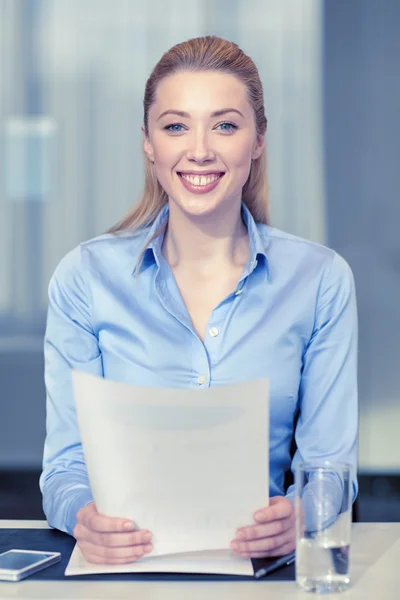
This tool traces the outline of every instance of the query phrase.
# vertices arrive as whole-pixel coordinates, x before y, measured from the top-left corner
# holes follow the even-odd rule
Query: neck
[[[221,210],[219,215],[215,211],[210,215],[193,217],[185,213],[170,200],[169,207],[169,219],[163,245],[163,253],[171,268],[184,267],[195,269],[208,270],[227,265],[244,266],[248,260],[248,233],[241,217],[240,203],[232,203],[228,209]]]

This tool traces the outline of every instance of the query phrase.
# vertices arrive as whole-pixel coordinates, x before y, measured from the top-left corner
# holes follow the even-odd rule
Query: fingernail
[[[128,531],[130,531],[134,530],[135,526],[133,522],[125,522],[123,526],[124,529]]]
[[[243,531],[239,531],[236,535],[237,538],[241,540],[245,540],[246,538],[246,536],[244,532]]]
[[[234,550],[238,550],[239,546],[240,545],[236,542],[231,542],[231,548]]]
[[[152,536],[153,535],[149,532],[146,532],[144,536],[143,537],[143,542],[149,542],[151,540]]]
[[[151,552],[153,548],[154,547],[150,544],[146,545],[144,548],[145,552]]]

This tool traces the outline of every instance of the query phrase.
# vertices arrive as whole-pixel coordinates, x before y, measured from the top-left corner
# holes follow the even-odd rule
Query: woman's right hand
[[[73,534],[82,553],[88,562],[102,564],[122,564],[134,561],[152,551],[151,539],[153,535],[147,530],[135,530],[135,524],[130,520],[114,517],[108,517],[98,513],[95,502],[91,502],[78,511],[76,525]]]

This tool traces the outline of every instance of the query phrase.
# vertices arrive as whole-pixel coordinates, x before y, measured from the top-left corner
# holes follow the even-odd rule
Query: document
[[[72,555],[65,575],[101,572],[139,572],[160,571],[253,574],[252,561],[236,556],[229,548],[237,528],[254,522],[253,512],[268,504],[269,472],[269,404],[267,379],[201,389],[152,388],[112,381],[80,371],[72,371],[75,401],[83,448],[93,495],[100,513],[132,519],[140,529],[152,531],[152,553],[129,565],[103,566],[87,564],[77,547]]]

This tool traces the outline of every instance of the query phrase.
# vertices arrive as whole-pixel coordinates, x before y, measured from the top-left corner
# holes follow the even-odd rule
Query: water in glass
[[[350,527],[350,519],[345,515],[341,515],[334,525],[317,533],[306,533],[298,540],[296,550],[296,579],[299,585],[306,591],[321,593],[339,592],[348,589],[350,580],[349,573]]]

